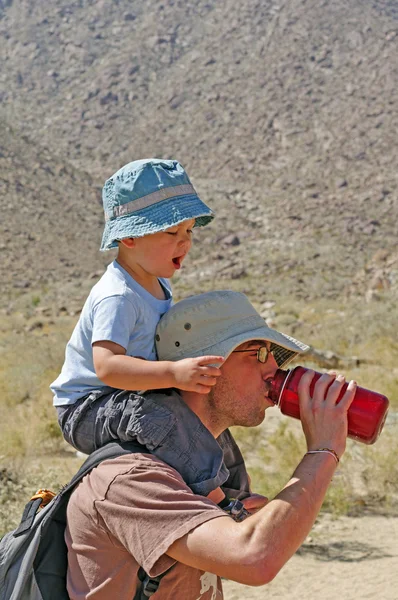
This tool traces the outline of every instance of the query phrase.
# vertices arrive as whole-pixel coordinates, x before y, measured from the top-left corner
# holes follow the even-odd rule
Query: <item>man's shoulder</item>
[[[130,454],[125,454],[111,459],[105,460],[101,463],[89,474],[88,479],[89,486],[95,491],[95,497],[100,498],[109,495],[110,488],[128,486],[133,490],[136,484],[140,485],[151,484],[154,480],[159,485],[163,485],[167,486],[171,484],[175,487],[187,487],[181,476],[175,469],[157,457],[152,454],[144,452],[133,452]]]
[[[144,450],[141,452],[133,452],[103,461],[97,468],[105,474],[112,474],[113,477],[118,474],[123,475],[133,474],[138,471],[145,470],[164,471],[170,474],[175,474],[181,478],[177,472],[166,463],[156,456]]]
[[[94,507],[103,511],[105,506],[133,506],[155,511],[154,507],[162,505],[164,510],[169,511],[170,507],[188,505],[188,511],[192,511],[193,507],[200,512],[216,510],[219,515],[219,509],[207,497],[195,495],[187,485],[178,471],[154,455],[145,453],[132,453],[103,461],[85,477],[73,493],[70,503],[73,508],[79,512],[90,513]]]
[[[180,475],[173,469],[161,460],[149,453],[132,453],[105,460],[86,475],[73,492],[69,502],[70,508],[74,507],[85,512],[87,507],[93,507],[97,502],[116,497],[124,490],[121,496],[130,495],[134,497],[136,488],[141,493],[140,487],[146,487],[147,482],[158,480],[163,482],[172,481],[179,485],[185,485]]]

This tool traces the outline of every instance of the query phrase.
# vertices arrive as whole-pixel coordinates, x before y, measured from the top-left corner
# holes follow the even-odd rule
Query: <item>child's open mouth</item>
[[[183,256],[178,256],[180,257],[174,257],[172,260],[173,263],[176,269],[180,269],[181,267]]]

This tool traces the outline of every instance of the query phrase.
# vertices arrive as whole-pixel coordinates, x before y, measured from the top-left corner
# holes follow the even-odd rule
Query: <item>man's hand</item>
[[[182,390],[205,394],[209,393],[211,389],[216,383],[217,379],[221,374],[220,368],[213,366],[216,362],[221,364],[224,360],[222,356],[201,356],[203,357],[188,358],[172,363],[170,367],[174,381],[172,386]]]
[[[356,382],[350,381],[341,401],[337,402],[346,378],[342,374],[330,373],[323,374],[315,384],[312,398],[310,392],[310,385],[314,375],[314,371],[307,371],[302,377],[299,383],[298,389],[300,405],[300,417],[309,450],[324,448],[330,448],[336,452],[339,457],[344,453],[347,435],[347,412],[354,398],[357,386]]]

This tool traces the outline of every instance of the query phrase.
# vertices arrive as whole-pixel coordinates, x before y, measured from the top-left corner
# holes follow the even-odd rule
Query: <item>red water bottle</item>
[[[373,444],[379,436],[383,427],[388,411],[389,401],[386,396],[358,386],[354,398],[348,412],[348,437],[367,444]],[[308,369],[299,366],[291,370],[278,369],[272,382],[272,386],[269,392],[269,397],[280,409],[283,414],[300,419],[300,413],[298,395],[298,384],[302,376]],[[323,375],[316,371],[310,386],[310,393],[313,393],[315,382]],[[338,401],[342,398],[347,388],[348,383],[345,383],[339,396]]]

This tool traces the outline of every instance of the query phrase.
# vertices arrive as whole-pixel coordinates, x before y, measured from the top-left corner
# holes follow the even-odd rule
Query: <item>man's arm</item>
[[[318,514],[328,486],[335,470],[336,464],[332,456],[327,454],[306,455],[283,490],[262,509],[241,523],[236,523],[231,519],[217,519],[204,523],[172,545],[166,554],[183,563],[247,585],[263,585],[272,580],[283,566],[297,550],[306,538]]]
[[[317,453],[304,456],[287,485],[275,498],[259,511],[241,523],[236,523],[230,519],[217,519],[204,523],[171,545],[167,552],[169,556],[185,564],[249,585],[262,585],[272,580],[305,540],[317,516],[336,467],[336,462],[333,456],[327,453]],[[347,432],[347,411],[355,394],[355,385],[352,381],[341,401],[335,404],[345,378],[336,378],[332,384],[334,377],[324,374],[316,385],[312,399],[309,394],[309,385],[313,375],[311,371],[303,377],[299,391],[301,416],[309,451],[327,447],[333,449],[341,456],[344,452]]]

